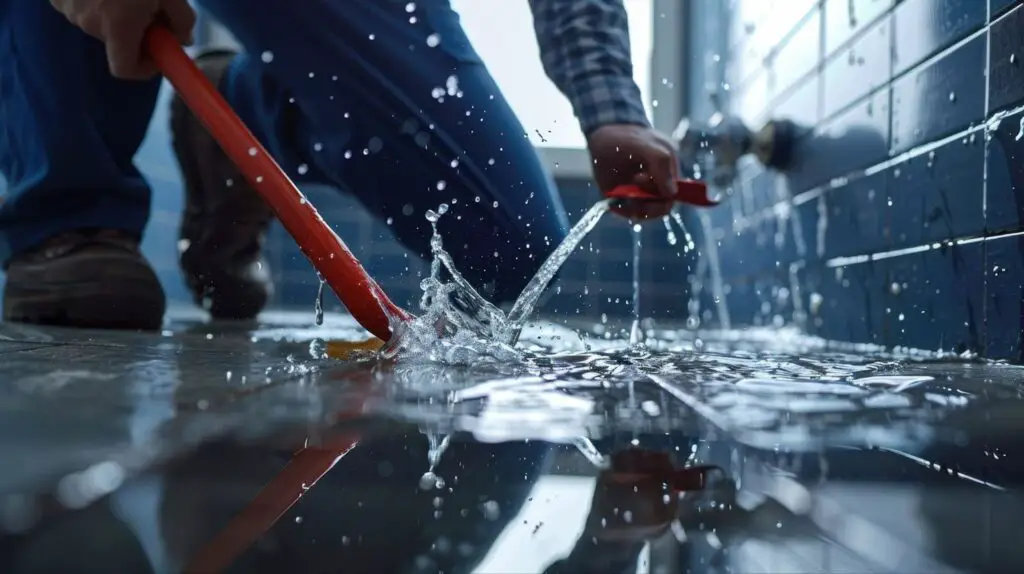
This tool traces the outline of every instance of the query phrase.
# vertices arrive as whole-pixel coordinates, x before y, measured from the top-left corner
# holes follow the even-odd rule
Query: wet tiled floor
[[[260,325],[212,325],[182,314],[162,334],[97,333],[0,324],[0,437],[0,572],[217,572],[405,572],[1002,572],[1022,570],[1020,477],[1021,369],[1005,365],[842,354],[824,347],[774,355],[781,337],[770,334],[695,338],[662,333],[659,351],[641,358],[608,350],[620,344],[552,328],[546,336],[574,345],[533,356],[522,365],[449,366],[312,359],[324,351],[316,339],[357,340],[364,334],[342,316],[313,327],[311,313],[267,315]],[[539,344],[542,334],[524,337],[524,347]],[[701,474],[679,468],[714,466]]]

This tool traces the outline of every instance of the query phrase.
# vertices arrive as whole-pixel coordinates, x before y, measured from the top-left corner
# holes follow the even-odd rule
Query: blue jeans
[[[285,169],[300,182],[328,184],[355,195],[375,217],[390,220],[397,239],[418,254],[429,254],[430,228],[423,214],[443,202],[455,205],[440,227],[459,269],[478,287],[494,283],[498,301],[514,297],[567,230],[567,220],[552,181],[525,135],[525,131],[467,39],[447,0],[418,0],[412,13],[406,12],[407,0],[324,0],[316,2],[286,2],[282,0],[201,0],[199,4],[231,30],[247,52],[235,60],[221,88],[226,98]],[[0,260],[5,261],[58,233],[79,228],[110,228],[141,234],[147,222],[150,199],[147,184],[132,162],[150,120],[161,83],[120,81],[108,76],[102,44],[74,28],[44,0],[0,0],[0,166],[10,190],[0,209]]]

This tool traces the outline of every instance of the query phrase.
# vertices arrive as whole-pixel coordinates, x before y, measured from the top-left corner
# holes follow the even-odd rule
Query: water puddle
[[[820,448],[824,444],[865,444],[898,449],[934,439],[944,417],[979,399],[948,382],[976,381],[982,365],[988,381],[1011,376],[1014,385],[1002,389],[1016,397],[1016,367],[907,350],[897,355],[877,347],[832,343],[804,335],[796,328],[731,330],[714,239],[705,213],[698,215],[704,234],[698,274],[705,273],[722,328],[713,331],[657,326],[643,319],[639,296],[642,246],[640,225],[631,228],[633,287],[632,313],[619,335],[605,320],[600,325],[577,319],[559,327],[549,323],[528,323],[541,296],[561,267],[609,210],[609,201],[600,201],[585,214],[537,272],[507,313],[487,301],[458,272],[435,225],[448,209],[447,204],[425,214],[433,226],[431,274],[422,281],[422,311],[414,321],[398,327],[398,335],[380,351],[385,363],[372,362],[377,378],[394,381],[394,392],[370,409],[373,413],[428,424],[431,430],[430,468],[423,479],[428,482],[451,433],[470,433],[480,442],[543,440],[575,445],[592,463],[601,464],[604,457],[591,441],[621,432],[637,438],[652,429],[677,430],[695,425],[694,412],[707,424],[761,447]],[[680,216],[675,212],[664,220],[668,241],[687,251],[698,248]]]

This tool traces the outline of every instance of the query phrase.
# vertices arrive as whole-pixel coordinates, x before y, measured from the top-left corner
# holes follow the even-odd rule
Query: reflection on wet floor
[[[360,340],[365,334],[344,317],[330,316],[317,328],[307,314],[269,314],[261,326],[212,326],[183,318],[160,335],[107,334],[0,325],[0,369],[3,379],[0,497],[0,572],[211,572],[219,562],[238,572],[823,572],[902,572],[1021,571],[1018,439],[1022,430],[1021,367],[965,359],[834,344],[779,330],[699,333],[653,327],[647,333],[648,350],[631,350],[604,325],[537,325],[523,332],[518,361],[489,361],[484,356],[460,365],[415,362],[381,363],[362,350],[347,360],[323,358],[333,340]]]

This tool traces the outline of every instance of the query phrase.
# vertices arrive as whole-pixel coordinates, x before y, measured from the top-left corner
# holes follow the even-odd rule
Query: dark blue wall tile
[[[827,118],[832,116],[849,105],[888,83],[891,77],[891,35],[892,29],[890,18],[886,17],[876,23],[848,46],[834,54],[824,66],[823,75],[824,90],[823,105],[823,117]]]
[[[729,281],[730,290],[726,296],[726,300],[730,313],[730,319],[740,324],[749,325],[756,324],[761,305],[759,295],[752,280],[743,278]]]
[[[816,11],[817,0],[787,0],[786,9],[779,9],[771,4],[760,0],[750,0],[761,5],[749,8],[752,18],[741,25],[750,33],[738,39],[733,61],[748,74],[757,69],[761,62],[779,51],[781,46],[788,37],[795,35],[812,10]]]
[[[842,267],[824,269],[820,276],[820,289],[818,293],[821,297],[820,310],[821,323],[813,328],[814,333],[826,339],[856,342],[882,344],[885,320],[885,289],[884,272],[879,272],[870,262]]]
[[[754,126],[759,126],[765,121],[772,95],[770,81],[770,75],[766,70],[758,73],[748,82],[740,88],[730,92],[730,104],[739,118],[747,124]]]
[[[977,0],[904,0],[893,10],[894,29],[893,62],[894,74],[899,75],[936,52],[950,45],[986,23],[987,9],[984,3]]]
[[[742,276],[760,271],[757,266],[761,256],[760,252],[764,249],[757,241],[755,228],[746,227],[737,232],[726,233],[718,246],[720,252],[730,254],[721,260],[721,271],[723,276],[731,278]],[[764,255],[770,255],[769,251]]]
[[[745,209],[745,213],[749,215],[755,213],[759,213],[769,208],[777,203],[779,199],[776,189],[778,174],[772,171],[763,170],[750,181],[749,189],[742,190],[749,200],[749,204]]]
[[[968,124],[981,120],[985,112],[985,76],[986,38],[982,36],[974,39],[936,61],[920,69],[915,69],[894,82],[892,90],[892,141],[893,153],[898,153],[965,128]]]
[[[826,191],[822,197],[827,209],[827,216],[825,232],[825,249],[827,258],[865,254],[884,250],[889,247],[888,229],[886,217],[886,207],[887,193],[885,171],[852,180],[846,186]]]
[[[799,25],[792,34],[777,50],[769,64],[772,70],[774,85],[774,93],[784,93],[797,84],[799,80],[819,64],[821,60],[821,23],[820,10],[816,8]]]
[[[826,55],[830,55],[842,45],[869,26],[880,17],[888,12],[894,3],[893,0],[824,0],[825,22],[824,31]]]
[[[792,193],[798,193],[858,169],[868,167],[886,159],[888,155],[890,115],[889,110],[889,95],[887,89],[882,89],[817,128],[813,135],[800,141],[797,145],[794,159],[795,164],[787,173]]]
[[[1002,238],[995,238],[985,242],[985,267],[987,271],[985,291],[986,356],[1009,359],[1019,362],[1024,360],[1024,346],[1021,341],[1024,330],[1024,291],[1021,287],[1024,283],[1024,236],[1013,236]]]
[[[1005,10],[1011,6],[1019,3],[1019,0],[989,0],[990,11],[992,18],[996,18]]]
[[[422,277],[428,270],[426,264],[418,258],[407,253],[401,254],[374,255],[361,260],[367,272],[379,282],[402,282],[418,277]]]
[[[993,24],[989,32],[990,42],[989,113],[1019,104],[1024,98],[1024,7],[1018,7]]]
[[[960,352],[969,351],[980,352],[983,346],[984,280],[984,256],[982,243],[976,243],[955,247],[951,246],[887,259],[878,262],[879,269],[884,269],[888,286],[886,297],[886,345]]]
[[[823,194],[810,200],[794,206],[791,216],[792,229],[794,236],[794,243],[798,250],[798,259],[811,264],[826,256],[827,212],[823,214],[823,210],[827,209]]]
[[[823,0],[822,44],[825,60],[819,73],[803,74],[804,62],[771,71],[776,78],[804,78],[786,91],[782,81],[766,118],[788,118],[809,131],[797,141],[794,164],[785,172],[785,185],[775,185],[775,174],[747,168],[730,201],[740,203],[712,218],[718,231],[729,230],[718,245],[735,324],[771,324],[777,314],[786,323],[796,322],[824,338],[948,350],[982,350],[991,356],[1024,359],[1021,337],[1024,311],[1024,241],[1016,236],[982,237],[1021,230],[1024,225],[1024,114],[988,120],[992,113],[1024,104],[1024,8],[1007,6],[1020,2],[953,0]],[[783,297],[796,281],[804,306]],[[979,34],[990,9],[994,23],[990,33]],[[784,205],[794,195],[800,201],[787,210]],[[927,144],[912,157],[900,155]],[[732,218],[744,222],[732,233]]]
[[[1024,221],[1024,161],[1024,139],[1019,135],[1024,127],[1024,114],[1019,113],[1002,119],[995,129],[990,130],[987,144],[988,150],[986,158],[986,226],[990,232],[1006,231],[1019,229]]]
[[[820,96],[822,88],[820,75],[816,74],[806,79],[787,94],[781,97],[774,107],[773,119],[787,119],[801,126],[815,126],[821,118],[820,105]]]
[[[681,253],[674,257],[666,257],[656,261],[646,261],[641,263],[641,280],[646,284],[658,285],[660,287],[676,287],[685,286],[688,278],[694,272],[694,257],[689,254]]]
[[[887,210],[891,231],[891,246],[896,248],[921,245],[953,237],[962,237],[981,234],[985,227],[983,207],[984,143],[982,136],[970,135],[962,141],[958,140],[902,163],[889,170],[888,192],[889,204]]]

